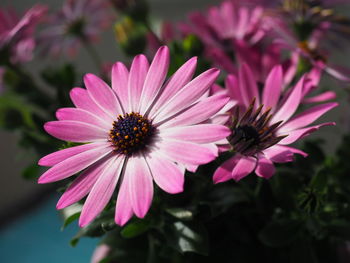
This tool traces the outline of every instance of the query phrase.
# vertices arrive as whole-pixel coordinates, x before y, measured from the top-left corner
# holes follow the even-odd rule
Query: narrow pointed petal
[[[204,145],[201,145],[189,142],[177,140],[172,140],[168,139],[159,144],[160,152],[172,160],[176,162],[181,163],[195,165],[199,165],[207,163],[213,160],[217,157],[218,153],[217,148],[216,150],[210,149]]]
[[[232,172],[239,159],[236,157],[232,157],[224,162],[220,167],[216,169],[215,174],[214,172],[213,180],[215,184],[227,181],[231,179],[232,179]]]
[[[282,145],[275,145],[265,150],[264,149],[264,154],[267,158],[276,163],[283,163],[290,162],[294,161],[294,154],[298,154],[304,156],[302,157],[306,157],[309,155],[308,154],[300,150],[295,148]]]
[[[188,109],[182,113],[170,119],[162,124],[162,126],[167,127],[173,127],[197,124],[207,120],[217,113],[229,102],[229,98],[225,95],[222,94],[211,96],[202,100]]]
[[[84,77],[84,82],[89,94],[95,103],[104,111],[113,118],[113,117],[123,113],[121,107],[115,94],[109,86],[102,80],[96,76],[92,74],[86,74]]]
[[[177,70],[165,86],[159,98],[156,102],[154,106],[153,105],[149,114],[150,117],[153,117],[154,113],[158,112],[161,107],[166,104],[166,102],[170,99],[181,89],[191,80],[195,71],[197,63],[197,58],[195,57],[189,60]]]
[[[306,126],[314,122],[315,121],[324,114],[338,105],[337,103],[325,103],[327,104],[323,104],[315,106],[305,111],[291,119],[280,128],[280,132],[283,133],[305,127]]]
[[[211,86],[217,78],[219,74],[219,70],[215,69],[210,69],[200,75],[194,79],[190,82],[173,97],[162,109],[159,114],[154,118],[154,122],[157,123],[174,115],[183,109],[189,106],[202,96]]]
[[[298,140],[303,138],[314,132],[320,128],[324,126],[328,126],[335,125],[335,123],[333,122],[327,122],[329,123],[324,123],[322,124],[296,130],[288,132],[288,136],[280,141],[279,144],[283,145],[287,145],[293,143]]]
[[[73,103],[77,108],[80,108],[85,110],[100,117],[108,122],[112,123],[114,119],[110,116],[97,105],[92,99],[88,93],[86,89],[78,88],[73,88],[70,92],[70,96]]]
[[[256,105],[260,105],[260,99],[256,82],[251,70],[248,65],[244,63],[240,69],[239,72],[239,88],[242,95],[241,95],[243,99],[244,105],[248,108],[254,98],[256,99]]]
[[[275,172],[275,167],[272,161],[266,158],[262,157],[260,157],[258,161],[257,168],[256,166],[255,172],[257,176],[267,179],[271,178]]]
[[[84,122],[72,121],[53,121],[45,123],[44,128],[46,132],[55,137],[62,140],[73,142],[91,142],[100,140],[107,140],[108,136],[108,131],[105,130],[93,125]]]
[[[124,176],[122,180],[122,182],[120,186],[116,204],[115,215],[115,223],[121,226],[125,225],[133,215],[132,205],[130,200],[129,187],[129,178],[128,178]]]
[[[100,127],[108,131],[112,128],[112,123],[110,123],[102,119],[96,115],[91,113],[88,111],[82,109],[76,108],[62,108],[56,111],[56,116],[58,120],[69,120],[83,122]]]
[[[64,193],[59,200],[56,207],[58,209],[62,209],[75,203],[79,201],[83,198],[89,193],[104,169],[110,163],[104,159],[97,162],[93,165],[80,174],[73,182]]]
[[[164,129],[165,130],[160,130],[160,135],[161,137],[192,142],[195,143],[210,143],[218,141],[225,138],[231,134],[231,132],[229,128],[225,126],[221,125],[211,124],[199,124],[197,125],[180,127]]]
[[[302,77],[296,85],[285,101],[274,115],[271,121],[271,123],[275,123],[282,120],[282,121],[286,122],[295,112],[299,105],[302,98],[302,92],[304,84],[304,81],[305,77]]]
[[[126,176],[128,181],[129,187],[129,196],[132,206],[134,212],[137,217],[142,218],[145,216],[149,209],[153,198],[153,183],[152,176],[150,172],[149,168],[143,156],[131,156],[128,161],[125,172],[125,178]]]
[[[179,193],[183,191],[184,181],[184,174],[175,163],[167,159],[156,153],[152,153],[151,155],[146,158],[148,164],[152,174],[154,180],[158,186],[166,192],[173,194]]]
[[[128,111],[138,111],[139,109],[139,105],[141,97],[142,91],[149,68],[149,64],[146,57],[143,55],[139,55],[134,58],[134,59],[131,66],[130,71],[128,83],[129,101],[129,107]]]
[[[280,65],[276,65],[271,71],[267,77],[265,86],[263,91],[262,100],[262,104],[264,104],[265,108],[269,107],[274,108],[279,100],[283,85],[283,73],[282,68]]]
[[[255,168],[257,163],[256,159],[251,157],[247,157],[241,156],[241,157],[237,162],[233,170],[231,175],[234,180],[237,181],[241,180],[243,178],[251,173]]]
[[[140,106],[140,113],[144,113],[153,102],[158,92],[161,88],[166,77],[168,71],[170,59],[170,55],[168,47],[164,46],[159,48],[152,62],[143,86],[141,99]]]
[[[116,187],[123,164],[124,156],[117,156],[112,158],[111,158],[100,176],[97,181],[94,185],[84,204],[79,220],[79,226],[82,227],[86,226],[98,216],[105,207],[109,201]]]
[[[113,150],[110,146],[107,147],[103,146],[101,147],[89,150],[73,156],[59,163],[48,170],[39,178],[38,183],[42,184],[43,183],[48,183],[53,182],[64,179],[77,173],[88,167],[96,162],[101,159]]]
[[[336,93],[332,91],[328,91],[326,92],[325,92],[315,96],[306,98],[301,102],[306,103],[313,103],[324,102],[330,100],[334,100],[336,97]]]
[[[128,108],[129,108],[128,89],[128,83],[129,73],[127,69],[123,63],[119,62],[118,62],[113,65],[112,69],[111,80],[112,84],[112,88],[115,92],[118,98],[125,113]]]
[[[53,166],[73,156],[92,149],[98,148],[102,146],[104,146],[108,147],[109,144],[106,142],[94,142],[96,143],[91,143],[77,146],[68,148],[54,152],[50,154],[45,156],[38,161],[39,166]]]

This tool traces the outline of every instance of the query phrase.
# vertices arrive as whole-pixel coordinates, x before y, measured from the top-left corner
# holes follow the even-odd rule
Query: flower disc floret
[[[129,155],[145,148],[145,147],[150,141],[155,129],[154,128],[151,123],[151,121],[144,117],[140,114],[136,112],[132,112],[124,115],[119,115],[118,120],[113,122],[113,127],[110,131],[109,136],[110,136],[110,140],[114,147],[116,152],[125,154]]]

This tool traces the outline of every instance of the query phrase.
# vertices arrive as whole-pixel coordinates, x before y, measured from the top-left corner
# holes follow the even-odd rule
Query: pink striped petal
[[[123,63],[119,62],[118,62],[113,65],[112,69],[111,80],[112,84],[112,88],[115,92],[120,101],[120,102],[125,114],[129,106],[128,88],[128,83],[129,73],[127,69]]]
[[[321,127],[326,126],[335,125],[335,123],[333,122],[327,122],[329,123],[324,123],[322,124],[296,130],[288,132],[288,136],[280,141],[279,144],[283,145],[287,145],[292,143],[307,136],[313,132],[317,130]]]
[[[239,87],[243,101],[244,104],[247,108],[255,97],[256,99],[256,105],[260,105],[260,99],[256,82],[251,70],[248,65],[245,62],[241,67],[239,71]]]
[[[151,109],[149,115],[152,118],[155,113],[159,111],[159,109],[181,89],[191,80],[195,71],[197,62],[197,57],[193,57],[180,67],[173,75],[165,86],[159,98]]]
[[[237,181],[241,180],[243,178],[248,175],[255,169],[257,162],[256,158],[248,157],[241,156],[239,160],[237,162],[233,170],[231,175],[234,180]]]
[[[158,186],[166,192],[173,194],[179,193],[183,191],[184,181],[184,174],[175,163],[167,159],[156,153],[152,153],[149,157],[148,155],[146,159],[152,174],[154,180]]]
[[[276,163],[283,163],[290,162],[294,161],[294,154],[299,154],[303,156],[303,157],[307,157],[309,155],[308,154],[300,150],[295,148],[282,145],[275,145],[271,147],[265,150],[264,149],[264,154],[267,158]]]
[[[279,130],[282,133],[286,133],[289,131],[294,130],[305,127],[306,126],[310,124],[316,120],[324,114],[338,105],[338,103],[325,103],[327,104],[323,104],[315,106],[307,110],[296,116],[283,125]]]
[[[89,193],[99,177],[102,173],[102,172],[106,167],[109,164],[109,160],[102,159],[94,164],[79,175],[68,188],[61,197],[58,202],[56,206],[57,209],[62,209],[75,203],[79,201],[83,198]]]
[[[125,178],[126,176],[128,181],[129,187],[129,196],[132,206],[134,212],[137,217],[142,218],[144,217],[150,208],[153,197],[153,182],[151,173],[145,160],[143,156],[131,156],[128,161],[125,172]]]
[[[239,159],[235,156],[227,160],[218,168],[216,170],[213,177],[214,184],[224,182],[229,180],[232,179],[232,172]]]
[[[322,93],[318,95],[312,97],[306,98],[301,102],[305,103],[315,103],[322,102],[330,100],[334,100],[336,97],[336,93],[332,91],[329,91]]]
[[[268,179],[272,177],[276,170],[274,165],[271,160],[268,159],[263,157],[258,158],[258,162],[257,166],[255,170],[256,175],[263,178]]]
[[[194,79],[190,82],[173,97],[162,109],[159,114],[154,118],[154,122],[157,123],[174,115],[183,109],[189,106],[203,95],[208,90],[218,77],[219,73],[219,69],[210,69],[200,75]]]
[[[170,55],[168,47],[164,46],[159,48],[152,62],[143,86],[141,99],[140,106],[140,112],[145,113],[148,108],[153,102],[158,92],[161,88],[166,77],[169,67]]]
[[[239,88],[238,80],[236,76],[234,75],[228,75],[228,76],[225,80],[225,88],[226,88],[228,93],[231,98],[232,99],[241,103],[243,102],[242,94]]]
[[[197,143],[210,143],[218,141],[225,138],[231,134],[231,132],[229,128],[225,126],[221,125],[211,124],[200,124],[196,125],[190,126],[171,128],[160,130],[160,136],[163,138],[168,138],[172,139],[181,140]]]
[[[229,102],[229,98],[225,95],[219,94],[221,95],[215,95],[204,99],[199,102],[188,109],[182,113],[170,119],[162,125],[164,127],[173,127],[189,125],[200,123],[207,120],[217,113]]]
[[[119,178],[119,176],[123,166],[124,157],[120,155],[109,159],[108,163],[100,176],[97,181],[94,185],[84,204],[79,220],[79,227],[84,227],[85,226],[95,219],[96,215],[97,217],[105,207],[109,201],[114,191]]]
[[[117,98],[115,94],[109,86],[102,80],[96,76],[92,74],[86,74],[84,77],[84,82],[89,94],[95,103],[100,106],[102,110],[103,110],[112,118],[118,115],[123,113]]]
[[[270,123],[274,123],[282,120],[285,122],[294,114],[299,105],[302,98],[302,91],[303,89],[305,76],[303,76],[296,85],[285,101],[277,111],[274,115]]]
[[[129,187],[128,183],[129,179],[124,176],[120,187],[117,199],[115,211],[115,223],[121,226],[125,225],[133,215],[132,205],[130,200],[129,193]]]
[[[210,149],[204,145],[201,145],[189,142],[177,140],[170,140],[168,139],[161,142],[159,146],[161,153],[168,157],[170,159],[176,162],[181,163],[195,165],[199,165],[207,163],[215,159],[218,155],[218,150]]]
[[[90,142],[98,140],[108,140],[108,131],[105,130],[93,125],[87,123],[75,121],[52,121],[45,123],[44,128],[46,132],[53,136],[57,138],[65,141],[78,142]]]
[[[56,116],[58,120],[69,120],[81,122],[86,122],[86,123],[100,127],[108,131],[112,128],[112,123],[108,123],[108,122],[93,114],[88,111],[82,109],[76,108],[62,108],[56,111]]]
[[[50,154],[45,156],[38,161],[39,166],[53,166],[73,156],[86,151],[105,145],[106,147],[110,144],[106,142],[94,142],[96,143],[91,143],[77,146],[68,148],[54,152]]]
[[[70,96],[73,103],[77,108],[80,108],[88,111],[91,113],[101,117],[103,119],[111,123],[113,122],[113,118],[111,117],[98,106],[91,98],[86,89],[78,88],[73,88],[70,92]]]
[[[77,173],[93,164],[105,156],[113,150],[111,147],[102,146],[94,149],[89,150],[73,156],[59,163],[48,170],[39,178],[38,183],[41,184],[45,183],[49,183],[61,180],[71,176]]]
[[[134,59],[131,66],[130,71],[128,83],[129,101],[129,112],[134,111],[139,111],[139,105],[142,92],[143,85],[144,85],[148,70],[149,70],[149,64],[147,58],[143,55],[139,55],[134,58]]]
[[[264,104],[265,108],[269,107],[274,108],[277,104],[279,100],[283,85],[283,73],[281,65],[276,65],[271,71],[267,77],[265,86],[263,91],[262,100],[262,104]]]

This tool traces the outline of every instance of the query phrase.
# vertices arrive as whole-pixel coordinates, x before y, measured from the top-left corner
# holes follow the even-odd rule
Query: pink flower
[[[204,43],[210,46],[216,46],[223,47],[228,40],[242,40],[252,44],[256,43],[265,35],[266,27],[265,29],[266,24],[263,23],[263,9],[259,6],[251,7],[253,6],[246,6],[243,1],[227,0],[220,4],[220,6],[212,6],[205,15],[198,12],[192,13],[190,16],[191,25],[186,29],[187,33],[191,32],[200,37]]]
[[[304,75],[292,89],[282,93],[283,81],[282,66],[275,66],[267,76],[261,95],[248,65],[244,64],[239,70],[238,77],[231,75],[226,79],[226,88],[232,99],[238,102],[238,106],[233,109],[231,127],[232,133],[228,138],[229,144],[224,145],[220,148],[235,151],[235,155],[221,165],[216,171],[213,178],[215,183],[223,182],[232,179],[238,181],[254,171],[256,175],[265,178],[270,178],[275,172],[274,163],[283,163],[293,161],[294,154],[299,154],[303,156],[308,156],[305,152],[289,146],[287,146],[326,125],[334,125],[334,123],[325,123],[312,126],[308,126],[325,113],[336,106],[338,103],[326,103],[312,107],[293,117],[309,88],[308,76]]]
[[[37,25],[46,13],[47,8],[42,5],[36,5],[27,11],[26,11],[22,18],[19,18],[15,11],[11,9],[0,9],[0,50],[7,50],[9,57],[11,63],[25,62],[31,60],[33,55],[33,52],[35,45],[34,33],[36,25]]]
[[[91,263],[99,263],[108,256],[108,254],[111,250],[110,246],[109,246],[106,244],[100,244],[95,250],[93,254],[91,259]]]
[[[108,2],[100,0],[67,0],[61,10],[50,18],[49,25],[46,29],[44,29],[41,35],[41,43],[43,46],[43,51],[52,55],[57,56],[63,53],[72,56],[76,55],[77,51],[83,41],[90,42],[97,40],[101,31],[109,26],[113,20],[113,16],[108,12],[110,11]]]
[[[206,93],[219,75],[218,69],[209,69],[191,81],[196,65],[196,58],[189,59],[164,85],[169,65],[169,49],[161,46],[150,65],[144,55],[139,55],[134,58],[129,72],[121,62],[114,64],[112,71],[112,89],[95,75],[87,74],[84,78],[86,89],[75,88],[69,93],[76,108],[67,108],[59,109],[56,114],[58,121],[47,122],[44,127],[49,134],[59,139],[85,144],[52,153],[40,159],[39,165],[52,167],[39,178],[39,183],[48,183],[62,180],[82,171],[59,200],[56,208],[61,209],[80,200],[89,194],[83,207],[79,222],[82,227],[90,223],[105,207],[117,187],[118,193],[115,214],[115,222],[123,226],[134,214],[142,219],[149,209],[153,198],[153,179],[160,188],[169,193],[175,194],[183,191],[184,175],[185,168],[208,163],[217,157],[218,151],[215,143],[227,137],[230,133],[229,129],[222,125],[203,123],[219,111],[230,99],[224,95],[207,97]]]

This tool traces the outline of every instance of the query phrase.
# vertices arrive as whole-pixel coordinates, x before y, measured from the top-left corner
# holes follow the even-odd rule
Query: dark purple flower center
[[[151,121],[144,117],[138,113],[132,112],[124,115],[119,115],[117,121],[113,121],[113,128],[111,129],[109,134],[110,140],[114,147],[116,152],[125,154],[130,155],[140,150],[144,149],[147,144],[149,143],[151,138],[154,133],[155,129],[152,125]]]
[[[232,132],[228,139],[234,151],[247,156],[252,156],[277,143],[286,136],[276,136],[276,131],[282,121],[270,125],[270,121],[272,116],[269,109],[262,113],[263,105],[260,105],[259,109],[254,110],[255,99],[249,107],[242,117],[240,119],[239,113],[239,109],[237,106],[233,119],[231,128]]]

